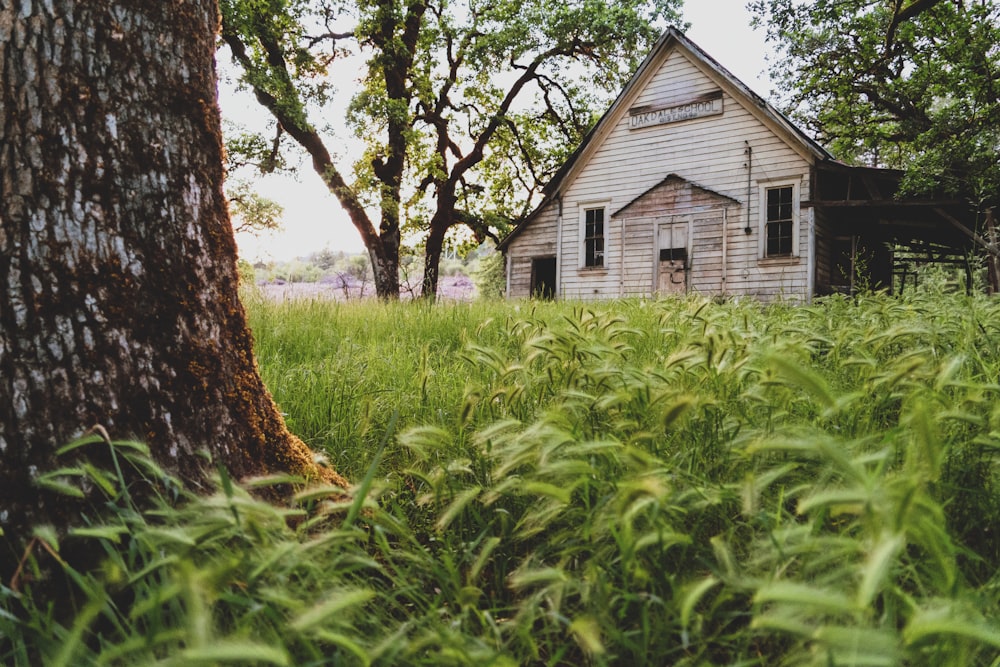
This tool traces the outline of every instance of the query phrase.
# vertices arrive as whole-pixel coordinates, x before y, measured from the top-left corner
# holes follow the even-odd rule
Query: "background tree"
[[[253,235],[257,235],[267,231],[277,231],[282,229],[282,217],[284,213],[283,207],[275,201],[264,197],[255,191],[252,184],[246,181],[235,180],[226,182],[226,190],[234,233],[247,233]]]
[[[1000,4],[990,0],[821,0],[805,3],[788,0],[754,0],[750,5],[758,24],[767,28],[768,40],[780,47],[771,71],[793,115],[840,158],[853,162],[907,169],[903,190],[913,193],[934,194],[965,198],[981,215],[985,227],[991,227],[995,208],[1000,202]]]
[[[56,467],[56,449],[98,424],[115,439],[134,438],[148,443],[156,460],[194,486],[204,481],[206,466],[225,465],[235,478],[278,470],[343,482],[333,472],[317,467],[304,443],[290,434],[257,373],[243,308],[238,300],[235,246],[222,187],[223,161],[214,66],[218,12],[217,0],[131,3],[118,0],[22,0],[0,5],[0,287],[0,528],[5,542],[0,550],[0,572],[6,582],[32,525],[75,521],[65,496],[47,493],[46,473]]]
[[[537,202],[533,197],[592,124],[596,113],[629,77],[666,22],[675,22],[681,0],[577,0],[555,4],[546,0],[500,1],[363,0],[352,4],[335,0],[223,0],[223,37],[241,71],[241,80],[276,121],[273,147],[287,147],[291,141],[308,154],[313,167],[357,227],[371,258],[377,291],[382,297],[398,297],[399,252],[404,232],[421,232],[424,246],[423,294],[434,295],[440,257],[450,230],[463,225],[477,242],[496,236]],[[329,147],[336,136],[316,123],[333,93],[326,75],[349,53],[363,63],[346,120],[364,147],[363,155],[351,165],[337,164]],[[267,146],[267,140],[239,144]]]

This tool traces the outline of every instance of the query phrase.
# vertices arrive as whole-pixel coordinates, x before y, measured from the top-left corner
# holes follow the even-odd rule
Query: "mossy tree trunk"
[[[46,495],[35,482],[39,474],[55,466],[55,449],[99,424],[114,438],[148,442],[158,462],[196,487],[205,480],[205,468],[221,461],[235,479],[278,470],[341,483],[334,472],[316,467],[308,449],[289,432],[255,369],[251,337],[238,296],[235,246],[223,192],[223,163],[214,61],[219,18],[217,0],[14,0],[0,4],[0,523],[7,543],[0,551],[0,574],[5,574],[31,526],[43,522],[63,525],[73,520],[62,501]]]

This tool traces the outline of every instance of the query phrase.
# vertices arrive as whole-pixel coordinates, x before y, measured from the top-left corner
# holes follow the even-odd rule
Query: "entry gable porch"
[[[622,229],[623,251],[621,258],[622,294],[643,295],[686,293],[691,290],[706,293],[724,293],[727,270],[728,222],[739,218],[729,214],[729,209],[740,206],[739,201],[694,183],[672,172],[657,184],[611,215],[612,224]]]

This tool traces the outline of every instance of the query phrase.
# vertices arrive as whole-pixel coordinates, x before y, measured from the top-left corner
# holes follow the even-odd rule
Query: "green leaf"
[[[44,542],[56,552],[60,551],[59,544],[59,538],[56,529],[52,525],[44,524],[33,527],[32,532],[33,537]]]
[[[593,656],[603,655],[606,651],[601,635],[600,625],[596,618],[589,615],[586,615],[575,618],[568,628],[579,645],[588,655]]]
[[[466,506],[478,497],[483,489],[477,485],[465,489],[456,494],[445,510],[435,523],[435,527],[440,531],[444,530],[459,516]]]
[[[871,494],[867,489],[859,488],[846,488],[844,489],[832,489],[819,492],[801,500],[798,504],[796,511],[801,515],[805,515],[817,508],[829,508],[834,515],[843,514],[860,515],[872,498]]]
[[[241,481],[242,486],[249,489],[276,486],[288,484],[289,485],[303,485],[306,481],[301,475],[281,474],[274,474],[272,475],[265,475],[251,478]]]
[[[713,588],[721,582],[715,576],[709,576],[700,581],[687,587],[682,601],[680,619],[682,628],[687,629],[690,624],[691,617],[695,607],[709,590]]]
[[[99,486],[108,496],[113,498],[117,496],[119,492],[114,480],[107,476],[104,471],[97,468],[88,462],[84,462],[82,466],[91,480]]]
[[[336,591],[325,601],[313,606],[292,620],[288,627],[300,632],[307,632],[324,624],[332,617],[341,613],[353,607],[361,606],[375,597],[374,591],[367,589]]]
[[[822,378],[818,375],[806,369],[794,362],[787,356],[772,355],[767,358],[768,363],[772,366],[791,384],[807,392],[817,399],[822,406],[828,410],[835,410],[838,405],[838,401]]]
[[[834,654],[834,663],[838,665],[848,665],[860,667],[892,667],[900,664],[900,652],[897,635],[894,630],[878,630],[861,627],[857,625],[840,626],[822,625],[812,633],[812,638],[829,648]]]
[[[681,396],[675,398],[665,407],[661,421],[664,428],[669,429],[680,417],[697,404],[697,399],[692,396]]]
[[[755,615],[751,623],[752,628],[758,630],[767,630],[805,637],[811,636],[815,630],[814,627],[804,622],[802,617],[798,615],[789,615],[786,609],[780,613],[773,612]]]
[[[889,536],[884,536],[870,553],[862,571],[862,579],[858,589],[856,601],[859,608],[865,608],[871,605],[879,591],[883,588],[885,580],[889,575],[893,566],[895,559],[906,543],[904,534],[898,534]]]
[[[467,576],[467,581],[474,582],[479,578],[480,574],[496,548],[500,545],[501,541],[500,537],[490,537],[483,545],[469,569]]]
[[[545,568],[529,568],[518,571],[510,575],[509,582],[511,587],[516,590],[541,585],[548,585],[556,583],[563,583],[568,581],[568,576],[561,568],[547,567]]]
[[[910,470],[916,471],[918,466],[924,463],[931,474],[933,479],[937,479],[940,474],[942,463],[945,457],[945,448],[941,441],[935,423],[934,410],[922,400],[915,403],[906,418],[906,423],[910,428],[913,435],[912,443],[907,452],[907,465]]]
[[[319,485],[317,486],[311,486],[295,494],[293,498],[296,503],[306,503],[318,499],[320,500],[334,498],[343,498],[345,494],[346,490],[334,485]]]
[[[968,620],[946,608],[922,611],[912,617],[903,632],[904,642],[908,645],[915,645],[927,642],[935,642],[945,637],[955,637],[1000,648],[1000,627],[977,620]]]
[[[366,650],[355,640],[341,633],[332,632],[322,629],[318,629],[312,634],[318,639],[322,641],[339,647],[347,651],[357,657],[361,664],[366,666],[372,664],[372,659]]]
[[[348,527],[352,525],[363,507],[370,491],[381,460],[389,441],[394,436],[399,416],[399,410],[394,410],[384,433],[378,449],[372,459],[361,483],[354,491],[354,500],[348,511],[343,523],[343,527]]]
[[[561,503],[566,504],[570,503],[572,496],[572,488],[544,482],[534,481],[524,481],[518,487],[519,492],[528,495],[537,495],[551,498]]]
[[[190,648],[183,650],[174,662],[179,665],[194,664],[230,663],[240,665],[264,663],[278,667],[287,667],[293,664],[285,649],[247,640],[217,639],[205,646]]]
[[[754,596],[754,602],[758,604],[778,603],[791,605],[829,613],[853,613],[859,608],[845,595],[841,592],[788,581],[780,581],[767,584],[759,588]]]
[[[103,442],[103,438],[95,434],[90,434],[74,440],[59,448],[56,452],[59,457],[69,452],[84,446],[95,443]]]
[[[197,543],[195,537],[185,531],[185,527],[160,528],[150,527],[143,532],[141,537],[150,543],[156,545],[182,545],[188,547],[194,547]]]
[[[87,538],[106,539],[116,544],[120,543],[122,535],[129,533],[130,529],[125,526],[96,526],[94,527],[82,527],[70,529],[68,535],[75,538]]]
[[[80,488],[61,480],[56,477],[51,477],[51,473],[40,477],[35,480],[35,485],[43,489],[45,489],[60,495],[83,499],[86,496]]]

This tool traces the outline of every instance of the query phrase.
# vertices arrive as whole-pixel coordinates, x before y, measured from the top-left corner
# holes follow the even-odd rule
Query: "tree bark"
[[[450,227],[450,217],[439,213],[432,218],[425,246],[425,259],[421,293],[422,298],[433,302],[436,298],[439,280],[439,273],[440,261],[444,245],[445,236]]]
[[[397,229],[394,235],[395,241],[387,244],[384,236],[377,241],[378,246],[369,246],[368,252],[372,267],[376,296],[385,301],[393,301],[398,300],[400,295],[399,274],[399,233]],[[389,245],[388,249],[384,245]]]
[[[65,501],[48,495],[35,483],[41,473],[56,467],[55,449],[99,424],[114,438],[146,441],[158,462],[196,488],[205,481],[206,465],[224,464],[236,479],[278,470],[344,484],[333,471],[317,466],[305,445],[290,433],[260,379],[252,354],[252,340],[238,296],[235,246],[223,191],[223,158],[213,56],[219,19],[217,0],[161,0],[137,3],[120,0],[13,0],[0,5],[0,393],[0,527],[8,544],[0,550],[0,572],[6,579],[33,524],[71,524]]]

